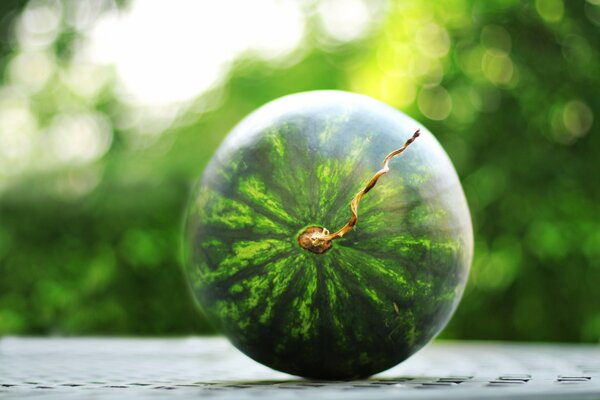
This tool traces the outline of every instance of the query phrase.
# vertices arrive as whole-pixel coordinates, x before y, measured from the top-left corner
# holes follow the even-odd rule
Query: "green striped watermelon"
[[[472,253],[472,231],[469,211],[456,172],[441,146],[427,130],[403,113],[365,96],[335,91],[316,91],[287,96],[267,104],[242,121],[226,139],[206,169],[188,208],[186,238],[186,271],[193,293],[204,311],[240,350],[260,363],[291,374],[320,379],[352,379],[371,375],[397,365],[426,344],[444,327],[459,302],[467,279]],[[307,250],[298,243],[307,227],[315,226],[332,232],[345,225],[351,215],[350,202],[381,167],[385,156],[402,145],[419,128],[422,134],[404,153],[390,161],[390,171],[361,199],[356,226],[341,238],[330,241],[330,247],[321,253]]]

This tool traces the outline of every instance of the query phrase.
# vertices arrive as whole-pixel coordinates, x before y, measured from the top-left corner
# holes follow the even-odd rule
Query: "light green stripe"
[[[208,273],[206,278],[213,283],[232,276],[245,268],[261,266],[268,262],[272,258],[286,251],[290,251],[291,243],[284,240],[265,239],[256,241],[241,241],[234,243],[232,250],[224,260],[220,262],[216,269]]]
[[[254,176],[248,176],[246,177],[241,177],[238,182],[238,187],[240,196],[251,203],[257,210],[262,210],[268,215],[272,215],[290,224],[294,224],[297,221],[286,212],[281,200],[270,189],[266,187],[263,181]]]
[[[293,284],[300,289],[299,294],[292,302],[290,306],[290,312],[291,320],[288,321],[291,336],[295,338],[309,339],[317,334],[317,325],[319,318],[319,310],[313,305],[316,298],[317,286],[317,272],[315,263],[309,258],[313,254],[307,255],[303,254],[298,262],[304,263],[303,273],[299,280]]]
[[[289,230],[267,217],[257,213],[249,206],[241,202],[225,197],[213,190],[204,188],[197,197],[192,209],[192,212],[205,226],[219,228],[234,231],[248,229],[257,234],[276,234],[281,235],[288,234]]]

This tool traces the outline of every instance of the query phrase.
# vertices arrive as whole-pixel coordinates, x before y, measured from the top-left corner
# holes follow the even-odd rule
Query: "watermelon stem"
[[[332,241],[343,236],[355,226],[358,221],[358,209],[359,203],[363,196],[371,190],[376,184],[381,176],[385,175],[389,170],[389,163],[391,159],[405,151],[415,140],[421,134],[418,128],[410,139],[408,139],[402,147],[389,153],[384,159],[382,168],[376,173],[362,190],[358,192],[352,200],[350,205],[352,214],[349,220],[342,228],[332,234],[325,227],[311,226],[307,227],[298,237],[298,241],[301,247],[312,252],[319,254],[323,253],[331,247]]]

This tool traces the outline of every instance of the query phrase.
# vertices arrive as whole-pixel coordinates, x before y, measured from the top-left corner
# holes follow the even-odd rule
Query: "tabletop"
[[[327,399],[378,398],[428,399],[451,398],[567,398],[600,398],[600,345],[533,344],[486,342],[435,342],[401,364],[368,380],[333,382],[311,381],[274,371],[249,359],[221,337],[202,337],[167,339],[111,338],[28,338],[6,337],[0,340],[0,397],[9,398],[39,397],[63,399],[72,397],[115,398],[132,397],[145,398],[171,396],[181,398],[195,397],[284,399],[302,397]]]

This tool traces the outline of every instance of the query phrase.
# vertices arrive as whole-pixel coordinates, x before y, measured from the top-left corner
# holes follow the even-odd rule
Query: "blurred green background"
[[[233,0],[216,1],[2,0],[0,8],[0,334],[88,334],[175,335],[212,332],[188,294],[180,264],[181,223],[190,188],[225,135],[244,116],[266,102],[289,93],[317,89],[339,89],[368,94],[406,112],[427,126],[447,150],[461,177],[472,212],[476,242],[472,274],[461,305],[442,337],[468,339],[600,341],[600,0],[486,0],[412,1],[336,0],[321,1]]]

